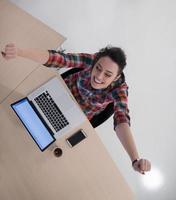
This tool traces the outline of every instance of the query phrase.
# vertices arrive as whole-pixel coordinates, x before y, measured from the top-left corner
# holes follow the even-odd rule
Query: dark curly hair
[[[126,56],[124,52],[121,48],[117,47],[107,46],[107,47],[100,49],[98,53],[97,52],[95,58],[93,62],[93,66],[95,65],[98,60],[102,57],[108,56],[109,57],[119,66],[119,71],[118,75],[120,75],[123,71],[126,65]]]

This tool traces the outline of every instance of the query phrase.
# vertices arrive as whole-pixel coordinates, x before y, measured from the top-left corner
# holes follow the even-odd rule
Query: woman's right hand
[[[10,43],[5,46],[4,51],[1,52],[2,56],[7,60],[9,60],[17,57],[18,50],[15,44],[14,43]]]

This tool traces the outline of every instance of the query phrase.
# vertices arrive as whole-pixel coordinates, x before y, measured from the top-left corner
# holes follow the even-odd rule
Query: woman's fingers
[[[7,60],[14,58],[18,57],[17,56],[17,49],[14,43],[10,43],[6,45],[4,50],[5,51],[1,52],[3,57]]]
[[[134,169],[142,174],[146,174],[144,173],[151,170],[151,164],[148,160],[144,159],[141,159],[139,160],[135,163],[133,167],[134,167]]]
[[[141,172],[150,171],[151,167],[151,165],[149,161],[145,159],[140,159],[139,162],[139,170],[140,168]]]

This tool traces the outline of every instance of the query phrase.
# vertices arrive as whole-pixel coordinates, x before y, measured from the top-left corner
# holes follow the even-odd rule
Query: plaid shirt
[[[130,120],[128,107],[127,103],[128,97],[128,87],[125,82],[125,78],[123,72],[121,77],[115,82],[114,82],[105,89],[95,89],[91,87],[90,80],[91,76],[92,64],[96,54],[76,53],[64,53],[58,52],[54,50],[49,50],[49,59],[44,65],[48,67],[60,68],[64,67],[69,68],[82,68],[83,70],[68,76],[64,80],[74,96],[78,103],[89,120],[95,115],[99,113],[104,110],[107,105],[112,102],[114,103],[114,130],[118,124],[123,123],[128,123],[130,126]]]

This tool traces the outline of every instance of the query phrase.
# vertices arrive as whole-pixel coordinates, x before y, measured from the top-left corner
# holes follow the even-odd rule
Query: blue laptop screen
[[[23,123],[26,128],[34,140],[42,151],[46,149],[49,145],[55,141],[55,139],[51,134],[37,114],[29,102],[27,98],[25,98],[11,105],[17,115]]]

